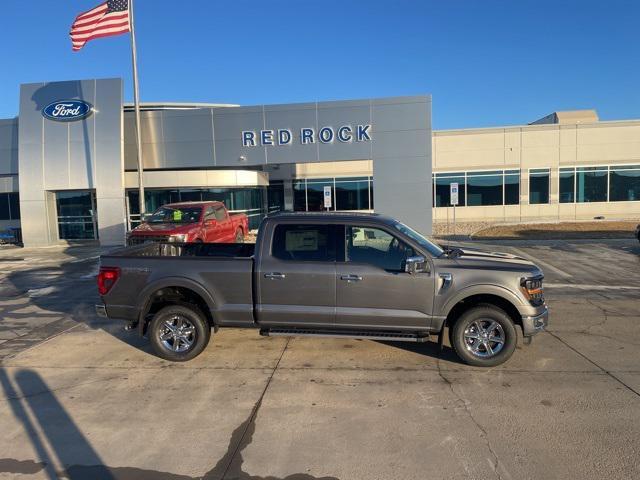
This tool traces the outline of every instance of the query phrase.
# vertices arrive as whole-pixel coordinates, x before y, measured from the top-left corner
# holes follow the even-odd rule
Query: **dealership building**
[[[331,102],[252,106],[209,104],[145,103],[140,110],[146,212],[172,201],[222,200],[231,212],[246,212],[254,229],[265,214],[280,210],[317,211],[326,209],[325,194],[330,191],[330,210],[379,212],[395,216],[429,235],[433,222],[446,222],[452,217],[451,183],[458,183],[457,220],[485,222],[519,222],[584,220],[602,216],[609,219],[640,217],[640,120],[600,121],[595,111],[556,112],[527,125],[495,128],[431,131],[431,97],[416,96]],[[0,121],[0,229],[20,227],[25,246],[99,240],[104,245],[123,244],[126,232],[140,221],[134,114],[132,106],[124,103],[122,79],[101,79],[21,85],[18,117]]]

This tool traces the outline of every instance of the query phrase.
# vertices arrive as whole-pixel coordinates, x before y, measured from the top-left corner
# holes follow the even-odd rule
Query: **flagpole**
[[[134,26],[134,17],[133,0],[129,0],[129,16],[131,39],[132,52],[133,72],[134,103],[136,130],[137,162],[138,175],[139,193],[139,201],[140,219],[142,222],[142,217],[145,212],[145,203],[143,177],[143,165],[140,116],[138,75],[137,66],[137,55],[136,40]]]

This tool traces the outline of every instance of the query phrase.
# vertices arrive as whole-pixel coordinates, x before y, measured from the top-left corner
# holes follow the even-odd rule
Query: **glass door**
[[[93,240],[97,239],[97,217],[95,195],[93,191],[84,190],[80,191],[68,191],[56,192],[57,219],[58,227],[59,239],[64,240]]]

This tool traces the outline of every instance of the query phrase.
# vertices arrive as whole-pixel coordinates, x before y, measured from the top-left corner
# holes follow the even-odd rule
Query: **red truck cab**
[[[151,241],[160,242],[173,242],[190,243],[194,242],[215,243],[242,243],[248,232],[248,217],[244,214],[230,215],[222,202],[213,201],[209,202],[185,202],[163,205],[152,214],[144,218],[143,223],[131,231],[127,238],[127,244],[132,245]]]

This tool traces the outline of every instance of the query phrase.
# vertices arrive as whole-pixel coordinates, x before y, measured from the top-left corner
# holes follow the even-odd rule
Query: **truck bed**
[[[188,243],[150,242],[143,244],[127,247],[110,252],[105,256],[114,257],[212,257],[235,258],[248,258],[254,256],[255,244],[247,243]]]
[[[115,250],[101,257],[101,266],[120,268],[120,278],[104,297],[107,313],[111,317],[133,321],[137,320],[146,298],[160,290],[166,293],[168,288],[188,289],[196,293],[209,304],[208,308],[222,326],[254,326],[252,280],[254,259],[254,244],[237,243],[233,244],[225,243],[148,243]]]

